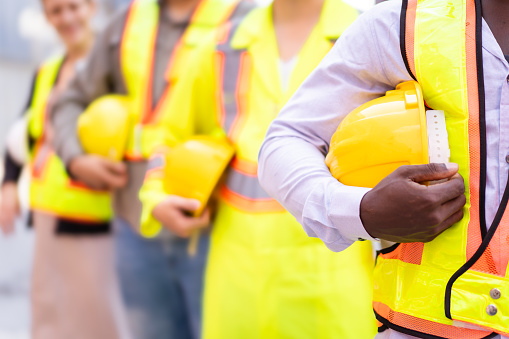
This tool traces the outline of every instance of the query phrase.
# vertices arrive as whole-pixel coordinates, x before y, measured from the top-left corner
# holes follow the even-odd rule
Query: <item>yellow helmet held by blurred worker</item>
[[[167,194],[172,194],[200,201],[202,206],[193,214],[199,217],[202,213],[226,169],[233,157],[235,152],[233,147],[226,138],[222,138],[202,135],[193,137],[171,149],[166,159],[165,174],[165,190]]]
[[[402,165],[415,165],[433,162],[442,163],[448,162],[450,156],[444,112],[440,111],[426,111],[420,85],[414,81],[408,81],[398,85],[395,90],[389,91],[384,96],[371,101],[359,107],[346,116],[332,138],[329,153],[326,158],[326,163],[334,177],[346,185],[371,188],[377,185],[380,181]]]
[[[126,149],[129,135],[130,125],[130,101],[127,96],[115,95],[106,95],[96,100],[89,105],[87,109],[79,118],[77,127],[80,140],[83,147],[86,153],[95,154],[117,161],[122,160]]]

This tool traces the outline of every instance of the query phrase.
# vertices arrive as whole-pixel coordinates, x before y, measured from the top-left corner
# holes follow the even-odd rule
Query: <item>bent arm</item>
[[[399,14],[401,5],[396,2],[388,2],[362,15],[341,37],[331,51],[303,84],[270,126],[259,156],[259,178],[264,189],[282,204],[303,226],[309,236],[320,238],[332,251],[342,251],[359,239],[372,239],[365,230],[360,219],[360,203],[369,189],[342,185],[333,177],[325,164],[325,157],[328,151],[330,139],[345,116],[354,109],[394,88],[399,83],[411,79],[404,65],[399,48]]]

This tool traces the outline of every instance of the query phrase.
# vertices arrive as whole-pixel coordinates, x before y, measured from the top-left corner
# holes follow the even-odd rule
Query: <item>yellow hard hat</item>
[[[329,153],[326,158],[326,163],[334,177],[345,185],[371,188],[377,185],[380,181],[402,165],[415,165],[436,162],[444,163],[449,161],[450,154],[444,115],[443,111],[426,111],[420,85],[414,81],[408,81],[398,85],[395,90],[389,91],[384,96],[371,101],[359,107],[346,116],[333,136],[331,141]]]
[[[194,213],[194,216],[200,216],[205,208],[214,190],[234,155],[234,149],[227,139],[211,136],[195,136],[171,149],[166,158],[165,175],[165,193],[181,196],[186,198],[195,199],[201,202],[201,208]]]
[[[77,131],[82,145],[86,153],[95,154],[108,158],[112,160],[119,161],[123,158],[129,136],[130,124],[130,102],[127,96],[115,95],[106,95],[92,102],[78,120]]]

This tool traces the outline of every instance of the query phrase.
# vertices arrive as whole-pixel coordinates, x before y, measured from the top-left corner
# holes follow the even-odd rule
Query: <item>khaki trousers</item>
[[[32,339],[130,339],[123,307],[120,296],[119,285],[115,270],[113,240],[111,235],[83,235],[77,236],[55,235],[56,218],[46,214],[35,212],[33,220],[35,233],[35,245],[32,282]]]

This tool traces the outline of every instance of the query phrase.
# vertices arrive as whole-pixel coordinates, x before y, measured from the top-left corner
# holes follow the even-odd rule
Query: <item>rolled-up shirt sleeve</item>
[[[391,1],[379,5],[362,15],[340,38],[330,52],[297,91],[270,126],[260,152],[258,174],[263,188],[282,204],[302,224],[308,236],[320,238],[332,251],[342,251],[358,239],[372,239],[363,226],[360,216],[360,206],[362,199],[370,189],[343,185],[333,177],[325,164],[325,157],[329,149],[330,139],[344,117],[355,108],[392,90],[397,84],[411,79],[404,65],[399,46],[400,1]]]

